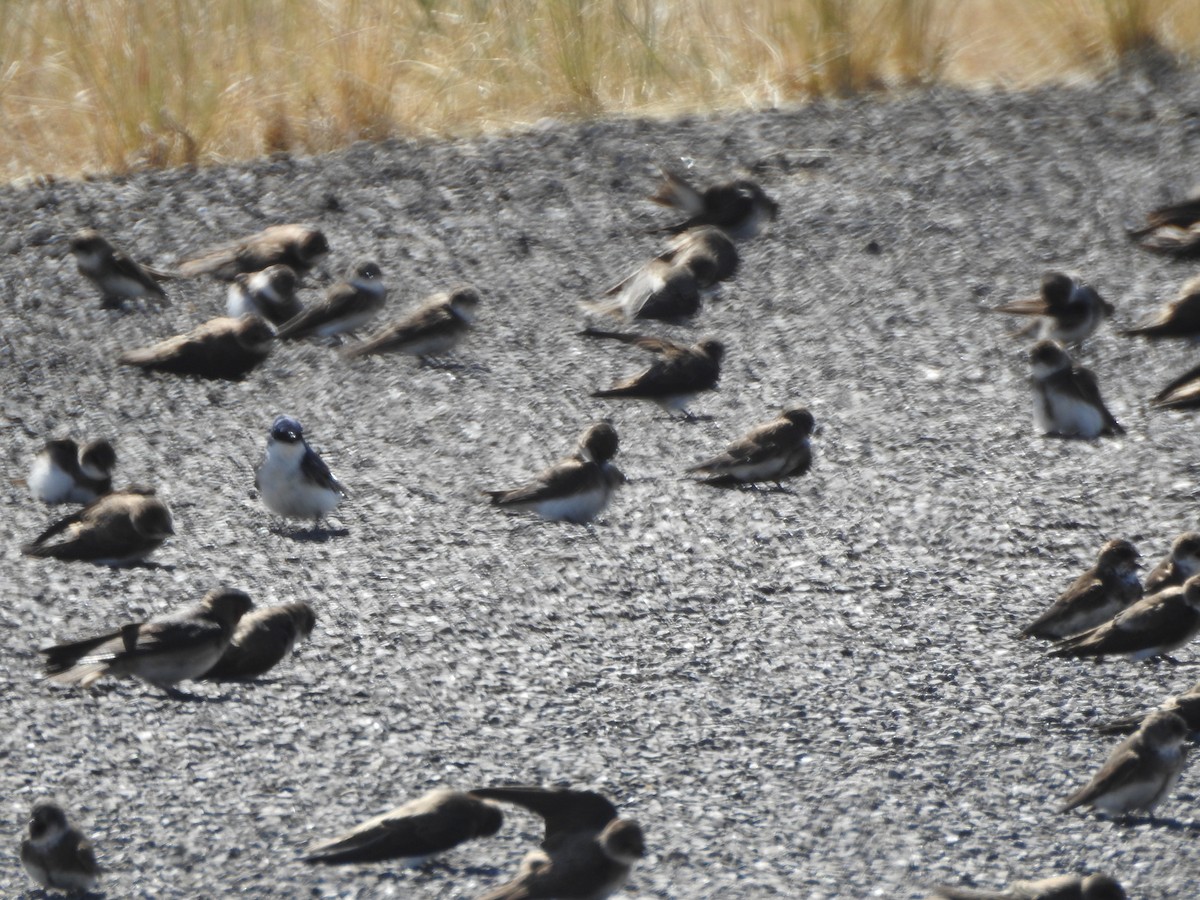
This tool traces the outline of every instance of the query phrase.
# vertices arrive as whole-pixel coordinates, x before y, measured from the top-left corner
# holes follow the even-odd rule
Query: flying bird
[[[175,533],[170,511],[166,504],[157,498],[153,490],[135,487],[103,495],[77,512],[54,523],[21,551],[26,555],[41,558],[53,558],[65,561],[83,561],[112,566],[120,566],[144,559]]]
[[[393,322],[374,335],[361,342],[344,346],[341,351],[344,356],[352,358],[389,353],[399,353],[418,357],[423,364],[452,350],[468,332],[475,320],[480,297],[473,288],[464,287],[432,296],[411,314]]]
[[[382,309],[387,297],[387,289],[382,280],[382,273],[378,265],[371,261],[361,261],[351,268],[345,279],[331,286],[323,298],[311,303],[301,312],[278,328],[278,338],[291,340],[313,336],[327,338],[354,331],[366,324]]]
[[[1137,731],[1114,749],[1101,769],[1086,785],[1067,798],[1059,812],[1066,812],[1087,805],[1113,816],[1125,816],[1140,809],[1151,815],[1156,806],[1170,793],[1182,772],[1185,762],[1184,741],[1189,731],[1183,719],[1171,712],[1158,711],[1148,716]]]
[[[1030,353],[1034,398],[1034,425],[1046,436],[1092,438],[1104,435],[1120,435],[1126,432],[1108,410],[1101,397],[1097,380],[1090,370],[1074,366],[1069,355],[1058,343],[1046,339],[1035,344]]]
[[[1055,657],[1095,657],[1122,654],[1134,661],[1141,661],[1168,654],[1189,642],[1200,630],[1200,576],[1193,576],[1182,586],[1172,586],[1142,598],[1120,612],[1112,619],[1085,632],[1064,640],[1048,652]]]
[[[264,458],[256,469],[255,484],[263,503],[272,513],[288,519],[319,519],[332,512],[348,493],[318,454],[306,441],[301,423],[292,417],[280,416],[275,419],[269,433]]]
[[[117,363],[147,370],[214,380],[242,380],[270,355],[275,332],[264,319],[253,315],[244,315],[238,318],[220,317],[209,320],[188,333],[170,338],[152,346],[124,353],[118,357]]]
[[[1031,881],[1020,881],[1003,890],[984,890],[943,886],[935,887],[929,900],[1127,900],[1127,896],[1121,885],[1114,879],[1105,875],[1061,876]]]
[[[99,289],[102,297],[101,306],[107,309],[119,308],[124,300],[144,298],[169,303],[159,281],[171,277],[165,273],[139,264],[122,251],[116,248],[99,232],[91,228],[78,231],[70,240],[70,249],[76,260],[78,271]]]
[[[91,440],[80,449],[72,439],[49,440],[35,458],[27,483],[34,497],[48,504],[71,503],[89,503],[112,490],[112,472],[116,464],[115,450],[106,439]]]
[[[1185,722],[1189,733],[1200,732],[1200,683],[1182,693],[1169,699],[1158,708],[1160,710],[1176,714]],[[1150,713],[1144,712],[1101,723],[1097,727],[1098,732],[1111,734],[1125,734],[1136,730]]]
[[[1035,298],[1016,301],[996,308],[994,312],[1042,318],[1039,337],[1066,343],[1081,342],[1095,331],[1105,318],[1112,315],[1114,308],[1089,285],[1078,277],[1052,270],[1042,276],[1040,295]]]
[[[253,610],[241,618],[230,643],[217,663],[203,675],[205,680],[231,679],[246,679],[258,677],[269,671],[291,652],[297,641],[310,635],[316,623],[315,613],[306,602],[295,602]]]
[[[105,675],[138,678],[174,695],[173,685],[180,681],[200,678],[214,666],[228,647],[240,618],[253,607],[250,597],[240,590],[216,589],[205,595],[200,602],[168,616],[147,622],[127,624],[115,631],[86,639],[44,648],[46,676],[53,682],[87,688]]]
[[[1101,547],[1095,564],[1076,579],[1041,616],[1021,631],[1021,636],[1056,640],[1076,635],[1102,624],[1142,597],[1143,587],[1138,577],[1139,555],[1135,546],[1127,540],[1110,540]]]
[[[651,400],[668,412],[684,411],[686,418],[695,418],[686,413],[686,407],[697,393],[715,389],[720,376],[720,366],[725,347],[718,341],[706,338],[688,348],[665,340],[628,333],[612,332],[589,328],[580,333],[584,336],[621,341],[655,354],[659,358],[643,371],[620,382],[610,389],[593,392],[592,396],[602,398],[626,398]]]
[[[580,524],[590,521],[606,507],[615,489],[625,482],[625,476],[610,462],[618,450],[618,435],[607,421],[591,425],[581,436],[573,453],[543,471],[531,482],[519,488],[487,492],[496,506],[512,510],[531,510],[546,519],[567,521]]]
[[[1181,585],[1190,577],[1200,573],[1200,533],[1192,531],[1181,534],[1173,541],[1170,553],[1156,565],[1145,580],[1144,587],[1147,594],[1154,593],[1167,587]]]
[[[304,309],[295,294],[297,278],[295,271],[286,265],[278,264],[258,272],[237,274],[231,282],[227,294],[227,315],[234,319],[248,314],[261,317],[278,327],[298,315]]]
[[[496,835],[503,823],[503,812],[493,804],[464,792],[442,789],[432,791],[389,812],[385,813],[331,839],[315,843],[309,847],[304,858],[306,862],[328,864],[363,863],[402,859],[407,866],[419,866],[433,856],[448,851],[466,841]]]
[[[67,892],[89,892],[94,889],[102,870],[96,860],[92,843],[70,820],[62,808],[54,802],[43,800],[33,806],[28,825],[28,836],[22,840],[20,848],[21,861],[28,875],[44,888]]]
[[[655,230],[677,234],[702,226],[715,226],[737,241],[756,237],[778,215],[779,205],[764,193],[761,187],[753,181],[737,180],[708,187],[702,192],[693,187],[684,177],[675,172],[663,169],[663,183],[649,199],[655,203],[682,211],[688,217],[681,222]]]
[[[1200,276],[1196,276],[1184,284],[1177,297],[1162,308],[1151,318],[1136,326],[1122,331],[1124,335],[1145,337],[1153,339],[1168,338],[1186,338],[1195,340],[1200,337]]]
[[[214,247],[193,258],[180,262],[177,269],[183,277],[210,275],[221,280],[232,281],[238,274],[259,272],[278,264],[286,265],[299,274],[308,273],[330,250],[324,234],[317,229],[298,223],[272,226],[250,236]]]
[[[562,900],[605,900],[624,886],[635,863],[645,855],[644,835],[639,825],[631,819],[620,818],[614,805],[601,795],[593,792],[533,787],[497,787],[472,790],[473,795],[489,800],[516,805],[542,816],[546,824],[540,850],[530,852],[523,861],[516,878],[484,895],[480,900],[536,900],[541,897]]]
[[[704,476],[703,483],[716,486],[772,481],[779,485],[783,479],[802,475],[808,472],[812,464],[811,438],[815,428],[815,421],[810,411],[801,405],[784,409],[776,419],[755,427],[742,437],[727,446],[723,452],[688,469],[688,472]]]

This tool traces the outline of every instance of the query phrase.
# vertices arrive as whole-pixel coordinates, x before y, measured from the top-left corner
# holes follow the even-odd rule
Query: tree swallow
[[[242,380],[270,355],[275,332],[265,320],[255,315],[244,315],[239,318],[220,317],[209,320],[191,331],[148,347],[124,353],[118,357],[118,364],[137,367],[147,370],[217,380]]]
[[[1188,733],[1187,724],[1176,714],[1159,710],[1147,717],[1138,730],[1115,748],[1102,768],[1085,786],[1067,798],[1059,812],[1066,812],[1087,805],[1113,816],[1125,816],[1136,810],[1144,810],[1152,816],[1155,807],[1170,793],[1182,772],[1185,762],[1184,741]]]
[[[119,308],[124,300],[144,298],[167,303],[167,298],[158,281],[171,277],[165,273],[140,265],[122,251],[118,250],[98,232],[92,229],[83,229],[71,237],[70,249],[76,260],[78,271],[99,288],[102,296],[102,307],[108,309]]]
[[[227,291],[227,315],[234,319],[248,314],[262,317],[277,327],[301,313],[303,307],[295,295],[296,274],[290,267],[281,264],[271,266],[260,272],[239,274],[234,277]]]
[[[118,566],[142,560],[155,550],[169,537],[175,534],[171,515],[168,506],[156,497],[152,489],[129,488],[103,495],[79,511],[56,522],[21,550],[25,555],[42,558],[53,558],[66,561],[83,561],[112,566]]]
[[[1143,587],[1138,577],[1139,555],[1135,546],[1127,540],[1110,540],[1101,548],[1095,565],[1078,577],[1065,592],[1059,595],[1050,608],[1022,631],[1021,636],[1056,640],[1076,635],[1102,624],[1142,597]]]
[[[34,497],[48,504],[71,503],[89,503],[112,490],[112,472],[116,464],[115,450],[107,440],[100,439],[89,442],[80,450],[72,439],[49,440],[36,457],[28,479],[28,484]]]
[[[309,636],[315,626],[316,618],[310,606],[303,602],[294,602],[281,605],[257,609],[242,617],[230,643],[217,663],[203,675],[205,680],[248,679],[264,675],[290,653],[298,640]]]
[[[250,597],[240,590],[217,589],[206,594],[199,603],[168,616],[147,622],[128,624],[113,632],[82,640],[44,648],[46,677],[57,683],[87,687],[106,675],[117,677],[137,677],[173,695],[173,685],[180,681],[200,678],[216,664],[230,643],[239,620],[253,606]]]
[[[715,226],[735,240],[749,239],[759,234],[778,214],[778,204],[766,195],[754,181],[740,180],[711,186],[702,192],[694,188],[679,174],[663,169],[663,184],[649,200],[660,205],[680,210],[688,216],[683,222],[657,229],[676,234],[701,226]]]
[[[1042,276],[1040,297],[1016,301],[997,308],[993,311],[1008,314],[1041,317],[1040,337],[1065,343],[1076,343],[1082,341],[1093,333],[1107,316],[1111,316],[1115,309],[1081,278],[1064,273],[1051,271]]]
[[[300,313],[279,327],[278,336],[282,339],[297,339],[311,336],[330,337],[357,330],[373,318],[384,305],[387,293],[379,266],[370,260],[356,264],[347,274],[346,279],[333,285],[322,299],[312,302]]]
[[[558,898],[562,900],[605,900],[624,886],[635,863],[645,855],[644,835],[639,825],[631,819],[619,818],[616,808],[602,795],[592,792],[534,787],[498,787],[473,790],[475,796],[522,807],[541,816],[546,823],[541,849],[527,854],[515,879],[486,894],[479,900],[528,900],[532,898]]]
[[[239,274],[260,272],[277,264],[286,265],[299,274],[308,273],[329,251],[329,245],[323,233],[315,228],[298,224],[287,224],[269,227],[245,238],[217,246],[196,257],[180,262],[177,268],[181,276],[190,277],[207,274],[222,280],[231,281]]]
[[[495,805],[463,792],[441,789],[432,791],[389,812],[385,813],[331,839],[313,844],[306,852],[305,862],[326,864],[363,863],[402,859],[407,866],[419,866],[433,856],[449,850],[468,840],[496,835],[503,823],[503,813]]]
[[[358,343],[348,345],[340,350],[345,357],[353,358],[388,353],[399,353],[418,357],[423,363],[451,351],[468,332],[475,319],[480,297],[473,288],[465,287],[431,296],[413,313],[390,324],[374,335]]]
[[[811,437],[815,428],[815,421],[810,411],[801,405],[784,409],[778,418],[754,428],[742,437],[732,443],[720,454],[692,467],[687,471],[705,476],[702,482],[716,486],[772,481],[778,484],[784,479],[808,473],[812,463]]]
[[[36,803],[31,811],[28,836],[22,841],[20,849],[21,861],[29,876],[45,888],[67,892],[90,892],[96,885],[101,869],[95,857],[92,843],[69,819],[61,807],[53,802],[44,800]]]
[[[1030,353],[1034,398],[1034,418],[1036,427],[1046,436],[1092,438],[1104,435],[1120,435],[1126,432],[1108,410],[1101,397],[1097,381],[1093,373],[1087,369],[1073,366],[1070,356],[1058,343],[1046,339],[1035,344]]]
[[[289,519],[320,519],[334,510],[347,493],[318,454],[306,442],[300,422],[288,416],[280,416],[275,419],[268,437],[265,456],[256,470],[255,484],[263,503],[272,513]]]
[[[625,476],[610,462],[618,450],[618,437],[614,428],[606,421],[591,426],[581,436],[573,453],[540,473],[533,481],[519,488],[487,492],[496,506],[512,510],[531,510],[546,519],[567,521],[580,524],[590,521],[606,507],[615,489],[625,482]]]

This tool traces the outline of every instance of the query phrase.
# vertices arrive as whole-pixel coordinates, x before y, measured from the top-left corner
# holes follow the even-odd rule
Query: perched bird
[[[498,787],[472,790],[476,797],[517,805],[540,815],[546,822],[540,851],[533,851],[526,856],[515,879],[482,896],[479,900],[535,900],[539,898],[557,898],[561,900],[604,900],[620,890],[627,881],[634,864],[646,854],[642,828],[631,819],[619,818],[616,808],[603,796],[593,792],[533,787]]]
[[[1200,338],[1200,275],[1185,283],[1181,289],[1178,297],[1159,310],[1154,316],[1137,326],[1124,330],[1122,334],[1132,336],[1141,336],[1153,339],[1164,338]]]
[[[393,322],[374,335],[361,342],[344,347],[341,352],[344,356],[353,358],[386,353],[398,353],[416,356],[423,362],[446,353],[455,347],[467,333],[474,322],[480,297],[473,288],[462,287],[432,296],[411,314]]]
[[[1151,405],[1165,409],[1188,409],[1200,406],[1200,366],[1195,366],[1173,380],[1169,383],[1152,398]]]
[[[1181,534],[1173,541],[1170,553],[1156,565],[1144,582],[1145,593],[1150,594],[1171,586],[1181,585],[1190,577],[1200,573],[1200,533],[1192,531]]]
[[[1096,378],[1090,370],[1074,366],[1069,355],[1058,343],[1042,339],[1030,350],[1030,357],[1034,394],[1034,425],[1047,436],[1093,438],[1103,435],[1120,435],[1126,432],[1108,410],[1101,398]]]
[[[69,247],[76,260],[78,271],[99,288],[102,296],[102,307],[108,309],[119,308],[124,300],[144,298],[169,303],[159,281],[170,277],[165,273],[140,265],[122,251],[116,248],[95,229],[82,229],[71,237]]]
[[[290,653],[298,640],[309,636],[315,626],[316,615],[306,602],[294,602],[255,610],[242,617],[229,645],[217,663],[203,675],[206,680],[254,678],[265,674]]]
[[[1017,881],[1006,889],[993,891],[945,886],[935,887],[929,899],[952,900],[1127,900],[1127,896],[1121,885],[1113,878],[1103,875],[1083,876],[1061,876],[1033,881]]]
[[[36,457],[28,479],[28,484],[34,497],[48,504],[71,503],[89,503],[112,490],[112,472],[116,464],[115,450],[106,439],[91,440],[80,449],[71,438],[47,441]]]
[[[53,558],[66,561],[83,561],[112,566],[123,565],[144,559],[175,533],[170,511],[166,504],[157,498],[153,489],[129,488],[103,495],[77,512],[59,520],[21,550],[25,555],[42,558]]]
[[[419,866],[433,856],[451,849],[468,840],[496,835],[503,823],[503,812],[495,805],[463,792],[442,789],[432,791],[391,811],[376,817],[336,837],[309,846],[304,858],[306,862],[331,864],[372,862],[399,859],[409,866]]]
[[[1147,214],[1145,226],[1129,230],[1130,237],[1147,250],[1173,256],[1186,257],[1200,253],[1200,196],[1194,196],[1181,202],[1158,207]]]
[[[1149,815],[1170,792],[1181,774],[1185,761],[1184,741],[1188,733],[1187,725],[1177,714],[1159,710],[1146,717],[1138,730],[1115,748],[1104,765],[1088,784],[1067,798],[1059,812],[1066,812],[1087,805],[1114,816],[1125,816],[1136,810],[1145,810]]]
[[[1041,616],[1021,631],[1021,636],[1056,640],[1076,635],[1102,624],[1142,597],[1143,587],[1138,577],[1139,555],[1135,546],[1127,540],[1109,540],[1100,550],[1095,565],[1078,577]]]
[[[209,320],[188,333],[170,338],[152,346],[123,353],[117,360],[119,364],[180,375],[189,375],[205,379],[242,380],[270,355],[275,332],[264,319],[253,315],[244,315],[238,318],[220,317]]]
[[[28,836],[21,841],[20,858],[26,872],[39,884],[45,888],[68,892],[89,892],[95,887],[101,870],[95,857],[91,841],[70,821],[62,808],[54,802],[43,800],[34,805],[30,815]]]
[[[741,180],[710,186],[701,193],[677,173],[663,169],[663,183],[649,199],[657,204],[681,210],[688,216],[684,221],[657,230],[676,234],[701,226],[715,226],[735,240],[749,239],[759,234],[778,214],[778,204],[764,193],[759,185],[750,180]]]
[[[1109,621],[1063,641],[1050,650],[1050,655],[1057,657],[1092,657],[1122,654],[1136,662],[1167,654],[1189,642],[1200,630],[1200,576],[1193,576],[1182,586],[1172,586],[1142,598],[1119,613]]]
[[[348,493],[318,454],[306,442],[300,422],[288,416],[279,416],[275,420],[269,433],[265,455],[256,470],[255,485],[266,508],[280,517],[297,519],[319,519],[331,512]]]
[[[1111,316],[1115,309],[1089,285],[1077,277],[1065,273],[1051,271],[1042,276],[1040,297],[1011,302],[993,311],[1008,314],[1042,317],[1040,337],[1065,343],[1074,343],[1082,341],[1093,333],[1107,316]]]
[[[736,246],[726,233],[719,228],[711,226],[700,226],[678,234],[671,239],[668,250],[656,259],[691,271],[699,287],[704,290],[733,277],[739,268],[739,255]]]
[[[288,266],[280,264],[271,266],[259,272],[237,274],[231,282],[227,294],[227,315],[233,319],[248,314],[262,317],[277,327],[301,313],[303,307],[295,295],[296,273]]]
[[[1190,734],[1200,732],[1200,684],[1196,684],[1183,693],[1170,698],[1160,706],[1158,710],[1174,713],[1184,720]],[[1095,727],[1098,732],[1109,734],[1126,734],[1136,730],[1150,713],[1144,712],[1100,723]]]
[[[688,404],[698,392],[715,389],[720,376],[720,365],[725,347],[717,340],[705,339],[688,348],[668,341],[639,335],[605,331],[589,328],[580,333],[584,336],[615,340],[630,344],[657,355],[658,359],[643,371],[620,382],[610,389],[593,392],[592,397],[647,399],[656,403],[668,412],[685,411]]]
[[[127,624],[115,631],[91,638],[44,648],[46,677],[57,683],[87,687],[106,675],[117,677],[136,677],[170,693],[174,693],[173,685],[180,681],[200,678],[217,663],[230,643],[239,620],[253,606],[250,597],[240,590],[217,589],[206,594],[199,603],[168,616],[147,622]]]
[[[329,246],[323,232],[298,223],[272,226],[240,240],[223,244],[206,251],[198,256],[178,263],[178,271],[184,278],[207,274],[222,280],[232,281],[238,274],[260,272],[274,265],[283,264],[300,274],[308,272],[329,252]]]
[[[618,450],[618,435],[607,421],[591,425],[581,436],[573,453],[540,473],[533,481],[519,488],[487,492],[496,506],[512,510],[531,510],[548,520],[561,520],[581,524],[590,521],[606,507],[615,489],[625,482],[625,477],[610,461]]]
[[[364,261],[356,264],[347,274],[346,279],[331,286],[323,298],[310,304],[300,313],[279,327],[278,336],[282,339],[297,339],[311,336],[330,337],[353,331],[363,326],[383,308],[388,291],[382,280],[382,273],[376,262]]]
[[[716,486],[772,481],[778,484],[785,478],[803,475],[809,471],[812,463],[811,437],[815,428],[815,421],[810,411],[801,405],[784,409],[776,419],[755,427],[742,437],[727,446],[723,452],[688,469],[689,473],[697,473],[704,476],[703,483]]]

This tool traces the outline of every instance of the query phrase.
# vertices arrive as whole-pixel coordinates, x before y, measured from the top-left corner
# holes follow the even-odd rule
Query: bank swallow
[[[1040,295],[1035,298],[1020,300],[998,307],[993,311],[1008,314],[1040,317],[1042,321],[1039,337],[1066,343],[1076,343],[1082,341],[1096,330],[1104,319],[1114,313],[1114,308],[1089,285],[1077,277],[1060,272],[1046,272],[1042,278]]]
[[[217,380],[242,380],[270,355],[275,334],[271,326],[262,318],[252,315],[244,315],[238,318],[220,317],[209,320],[191,331],[168,339],[146,348],[129,351],[119,356],[118,363],[147,370]]]
[[[268,672],[289,654],[297,641],[310,635],[315,625],[316,615],[306,602],[295,602],[253,610],[241,618],[231,641],[218,662],[203,675],[205,680],[256,678]]]
[[[760,186],[753,181],[741,180],[710,186],[701,193],[677,173],[663,169],[663,182],[650,201],[682,211],[687,217],[684,221],[656,230],[677,233],[701,226],[715,226],[735,240],[749,239],[759,234],[778,214],[778,204],[764,193]]]
[[[1200,366],[1195,366],[1171,381],[1151,399],[1151,405],[1165,409],[1188,409],[1200,406]]]
[[[1200,197],[1193,197],[1178,203],[1166,205],[1152,210],[1147,214],[1145,227],[1129,230],[1130,237],[1145,249],[1163,254],[1183,257],[1200,253]]]
[[[1125,816],[1136,810],[1143,810],[1152,815],[1154,809],[1172,790],[1185,765],[1184,741],[1188,733],[1186,723],[1174,713],[1159,711],[1148,716],[1136,732],[1127,738],[1112,751],[1105,764],[1089,783],[1067,798],[1059,812],[1066,812],[1087,805],[1113,816]]]
[[[616,808],[604,797],[594,792],[528,787],[499,787],[473,790],[474,796],[519,806],[538,814],[545,820],[545,830],[540,851],[533,851],[526,856],[515,879],[482,896],[479,900],[535,900],[539,898],[557,898],[561,900],[604,900],[620,890],[628,879],[634,864],[645,855],[644,835],[639,825],[631,819],[619,818]]]
[[[658,359],[643,371],[620,382],[610,389],[593,392],[592,396],[602,398],[626,398],[651,400],[668,412],[684,412],[687,419],[686,407],[698,392],[715,389],[720,376],[720,365],[724,352],[724,346],[716,340],[704,339],[689,348],[669,341],[628,333],[612,332],[589,328],[580,333],[584,336],[615,340],[630,344],[657,355]]]
[[[60,519],[21,550],[25,555],[42,558],[53,558],[66,561],[83,561],[112,566],[123,565],[144,559],[175,533],[171,515],[167,505],[156,497],[152,489],[128,488],[101,496],[76,513]]]
[[[618,450],[618,435],[607,421],[591,425],[581,436],[573,453],[540,473],[533,481],[519,488],[487,492],[496,506],[511,510],[531,510],[546,519],[581,524],[590,521],[606,507],[615,489],[625,482],[625,476],[610,462]]]
[[[107,440],[100,439],[89,442],[81,449],[70,439],[49,440],[35,458],[27,483],[34,497],[48,504],[71,503],[89,503],[112,489],[112,472],[116,464],[115,450]]]
[[[168,278],[168,274],[140,265],[122,251],[116,248],[103,236],[93,229],[83,229],[70,238],[70,249],[76,260],[78,271],[101,291],[103,307],[109,309],[119,308],[124,300],[144,298],[169,303],[159,281]]]
[[[1170,698],[1160,706],[1158,710],[1174,713],[1184,720],[1190,734],[1200,732],[1200,683],[1183,693]],[[1096,727],[1101,733],[1116,734],[1129,733],[1137,729],[1149,713],[1144,712],[1101,723]]]
[[[1141,336],[1153,339],[1164,338],[1187,338],[1195,340],[1200,337],[1200,275],[1187,281],[1180,290],[1179,296],[1160,309],[1153,317],[1134,327],[1124,330],[1122,334],[1132,336]]]
[[[63,809],[53,801],[41,800],[33,806],[28,825],[28,836],[22,840],[20,851],[21,861],[28,875],[44,888],[67,892],[90,892],[96,885],[101,869],[95,857],[92,843],[68,818]]]
[[[1076,579],[1041,616],[1021,631],[1021,636],[1056,640],[1076,635],[1102,624],[1142,597],[1143,588],[1138,576],[1139,555],[1135,546],[1127,540],[1110,540],[1101,548],[1095,564]]]
[[[1170,586],[1181,585],[1190,577],[1200,573],[1200,532],[1187,532],[1180,535],[1173,541],[1170,553],[1158,563],[1146,578],[1144,586],[1147,594],[1154,593]]]
[[[480,298],[474,288],[462,287],[449,292],[439,293],[429,298],[414,312],[390,324],[374,335],[361,342],[345,346],[341,351],[344,356],[353,358],[388,353],[399,353],[418,357],[423,364],[452,350],[468,332],[475,320]]]
[[[468,840],[496,835],[503,823],[503,813],[497,806],[464,792],[442,789],[432,791],[389,812],[385,813],[331,839],[313,844],[306,852],[305,862],[326,864],[361,863],[400,859],[408,866],[420,866],[432,856],[450,850]]]
[[[783,479],[802,475],[809,471],[812,463],[811,437],[815,427],[814,417],[806,407],[796,406],[784,409],[776,419],[755,427],[742,437],[727,446],[723,452],[688,469],[688,472],[704,476],[703,483],[716,486],[771,481],[779,484]]]
[[[136,677],[170,693],[177,682],[201,677],[216,664],[229,644],[239,620],[253,606],[250,597],[240,590],[217,589],[209,592],[198,603],[167,616],[146,622],[127,624],[115,631],[90,638],[41,649],[47,678],[56,683],[86,688],[104,676]]]
[[[993,891],[945,886],[939,886],[933,890],[930,900],[1127,900],[1127,896],[1121,885],[1114,879],[1105,875],[1061,876],[1031,881],[1017,881],[1006,889]]]
[[[1090,370],[1074,366],[1069,355],[1058,343],[1046,339],[1035,344],[1030,353],[1034,398],[1034,425],[1046,436],[1092,438],[1104,435],[1120,435],[1126,432],[1108,410],[1102,400],[1096,378]]]
[[[248,314],[261,317],[278,326],[297,316],[303,308],[295,294],[296,274],[290,267],[281,264],[271,266],[260,272],[237,274],[231,282],[227,294],[227,315],[233,319]]]
[[[1168,654],[1187,643],[1200,631],[1200,576],[1193,576],[1182,586],[1172,586],[1142,598],[1119,613],[1109,621],[1063,641],[1050,650],[1050,655],[1057,657],[1094,657],[1122,654],[1134,661],[1141,661]]]
[[[583,308],[589,311],[630,321],[641,319],[680,323],[696,314],[700,308],[700,288],[693,273],[689,269],[655,258],[624,281],[610,289],[600,300],[583,303]]]
[[[354,265],[348,272],[345,279],[331,286],[323,298],[311,303],[300,313],[279,327],[278,336],[282,339],[297,339],[311,336],[330,337],[357,330],[373,318],[384,305],[387,293],[379,266],[372,261],[363,261]]]
[[[256,470],[255,485],[266,508],[280,517],[295,519],[320,519],[334,510],[347,493],[318,454],[306,442],[300,422],[288,416],[279,416],[275,420],[269,433],[264,457]]]
[[[222,280],[233,280],[238,274],[259,272],[278,264],[286,265],[299,274],[308,273],[330,250],[324,233],[314,228],[298,224],[288,224],[269,227],[245,238],[217,246],[196,257],[180,262],[177,269],[184,278],[207,274]]]

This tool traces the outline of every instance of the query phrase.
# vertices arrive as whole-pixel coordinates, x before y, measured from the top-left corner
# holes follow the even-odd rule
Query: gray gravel
[[[1187,772],[1156,823],[1128,827],[1054,809],[1104,761],[1114,741],[1091,732],[1095,719],[1150,706],[1197,681],[1197,668],[1051,660],[1015,635],[1114,535],[1133,539],[1152,560],[1196,520],[1197,418],[1147,411],[1146,398],[1196,358],[1186,346],[1138,344],[1107,325],[1082,353],[1129,436],[1095,443],[1048,441],[1033,435],[1024,342],[984,308],[1034,291],[1044,268],[1078,269],[1132,322],[1169,296],[1196,269],[1141,253],[1124,239],[1123,222],[1190,187],[1200,146],[1200,77],[1181,76],[1155,87],[1129,82],[1011,94],[950,91],[668,122],[549,123],[519,135],[450,143],[392,142],[320,157],[0,190],[0,371],[5,453],[0,756],[0,895],[27,890],[15,846],[34,798],[57,795],[96,841],[109,897],[472,897],[510,874],[538,828],[518,814],[499,837],[462,848],[428,871],[392,871],[385,865],[315,871],[295,861],[300,848],[441,784],[556,783],[599,788],[644,825],[652,851],[622,897],[916,897],[939,880],[994,885],[1016,877],[1098,869],[1118,875],[1137,898],[1200,894],[1199,772]],[[319,223],[334,246],[331,272],[364,255],[380,260],[398,313],[432,292],[467,281],[485,297],[477,330],[459,352],[465,369],[422,369],[406,358],[347,364],[321,344],[285,345],[244,384],[211,384],[117,369],[117,353],[187,329],[224,308],[223,289],[205,280],[170,286],[171,308],[105,312],[77,273],[62,238],[85,224],[100,228],[142,259],[158,261],[283,220]],[[660,245],[644,228],[670,218],[645,201],[662,163],[681,167],[691,157],[701,181],[752,171],[784,211],[770,234],[745,247],[741,273],[681,336],[715,335],[728,343],[721,389],[695,404],[712,422],[667,422],[655,408],[588,397],[642,362],[636,350],[581,342],[579,301],[591,298]],[[86,696],[40,682],[36,647],[190,603],[218,582],[247,589],[260,605],[303,598],[320,616],[312,641],[261,684],[195,686],[204,702],[173,702],[137,682],[108,682]],[[22,559],[17,550],[55,515],[29,498],[21,480],[42,439],[62,434],[115,439],[119,481],[157,484],[174,508],[179,535],[155,556],[161,567],[117,570]],[[594,528],[545,523],[488,509],[480,490],[510,486],[567,450],[585,424],[606,415],[618,426],[629,484]],[[350,534],[319,543],[279,535],[252,493],[252,469],[276,413],[294,414],[354,497],[335,516]],[[815,469],[787,494],[709,490],[680,472],[791,401],[808,401],[822,426]]]

